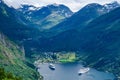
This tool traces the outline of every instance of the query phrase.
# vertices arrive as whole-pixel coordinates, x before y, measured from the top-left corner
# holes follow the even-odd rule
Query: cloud
[[[102,4],[109,3],[113,1],[116,1],[114,0],[4,0],[6,4],[9,4],[7,5],[12,6],[16,8],[20,7],[21,4],[27,4],[34,5],[38,7],[39,5],[39,7],[46,6],[46,5],[55,3],[59,4],[63,4],[67,6],[73,11],[74,11],[74,12],[79,10],[80,9],[84,6],[90,3],[98,3]],[[120,0],[115,0],[119,2],[120,2]]]

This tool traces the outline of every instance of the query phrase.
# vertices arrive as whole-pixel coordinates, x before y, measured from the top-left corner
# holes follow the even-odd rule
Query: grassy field
[[[40,63],[46,63],[50,62],[57,63],[63,63],[76,62],[78,59],[78,57],[77,57],[75,52],[59,52],[57,53],[53,53],[45,55],[39,56],[39,58],[37,58],[37,62]],[[35,57],[35,56],[34,55],[34,57]],[[38,57],[38,56],[37,55],[37,57]]]
[[[77,58],[76,59],[76,54],[74,53],[68,53],[64,54],[57,54],[58,60],[58,61],[62,63],[75,62]]]

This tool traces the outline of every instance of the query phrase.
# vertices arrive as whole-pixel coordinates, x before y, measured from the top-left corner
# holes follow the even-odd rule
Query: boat
[[[78,71],[78,75],[81,75],[88,72],[90,69],[91,68],[82,68]]]
[[[53,64],[49,64],[49,68],[53,70],[55,70],[55,65]]]

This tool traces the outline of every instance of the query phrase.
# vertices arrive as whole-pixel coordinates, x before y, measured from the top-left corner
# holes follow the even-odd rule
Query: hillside
[[[11,39],[15,41],[21,41],[21,42],[30,38],[33,38],[33,33],[34,35],[35,38],[38,34],[38,29],[35,28],[37,27],[32,27],[26,26],[22,24],[17,20],[15,15],[14,14],[15,12],[13,8],[10,8],[2,2],[0,4],[0,24],[1,22],[0,27],[0,31],[4,33],[6,35]]]
[[[6,71],[2,68],[0,68],[0,80],[23,80],[19,77],[15,76],[11,73],[5,72]]]
[[[89,41],[88,41],[83,45],[82,46],[86,52],[90,52],[91,53],[87,59],[86,58],[86,63],[87,61],[89,65],[90,64],[96,68],[104,70],[107,70],[114,73],[115,75],[120,76],[119,69],[120,71],[119,65],[120,67],[119,63],[120,61],[119,57],[120,53],[120,47],[119,49],[120,43],[120,39],[119,37],[120,33],[119,29],[120,31],[120,16],[118,15],[120,11],[120,8],[116,8],[118,9],[114,10],[108,14],[102,16],[98,18],[89,24],[82,32],[84,34],[88,34],[86,35],[88,36],[84,35],[85,36],[87,37],[85,39],[87,40],[89,39]],[[89,38],[87,38],[88,37],[89,35]],[[94,64],[91,64],[92,63]]]
[[[21,51],[23,50],[21,49],[16,45],[5,37],[4,35],[0,33],[0,67],[4,68],[7,72],[11,72],[11,73],[15,74],[15,75],[20,77],[24,79],[22,80],[37,80],[38,76],[39,77],[37,72],[26,64],[31,64],[29,63],[25,60],[25,53]]]
[[[1,2],[0,5],[0,68],[4,68],[6,72],[10,72],[16,75],[17,76],[24,78],[22,79],[25,80],[37,80],[39,76],[39,74],[33,69],[33,65],[26,60],[24,50],[25,49],[21,48],[18,46],[13,42],[12,41],[18,42],[24,40],[22,39],[26,39],[30,37],[32,35],[28,35],[29,31],[34,30],[30,28],[28,28],[25,26],[17,22],[18,21],[14,19],[16,18],[14,17],[12,12],[14,11],[12,9],[7,7],[4,3]],[[10,38],[6,38],[4,35],[4,34],[8,36]],[[29,67],[30,66],[32,67]]]

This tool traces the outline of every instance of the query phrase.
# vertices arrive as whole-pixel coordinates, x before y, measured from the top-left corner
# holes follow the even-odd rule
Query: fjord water
[[[40,64],[39,67],[41,67],[37,70],[39,71],[42,76],[43,74],[44,80],[114,80],[114,78],[115,78],[113,74],[109,73],[101,72],[94,69],[90,69],[90,71],[80,76],[78,74],[79,69],[83,67],[80,63],[73,63],[59,64],[55,64],[56,69],[54,70],[49,69],[48,65],[49,67],[49,64],[47,63],[44,64]]]

